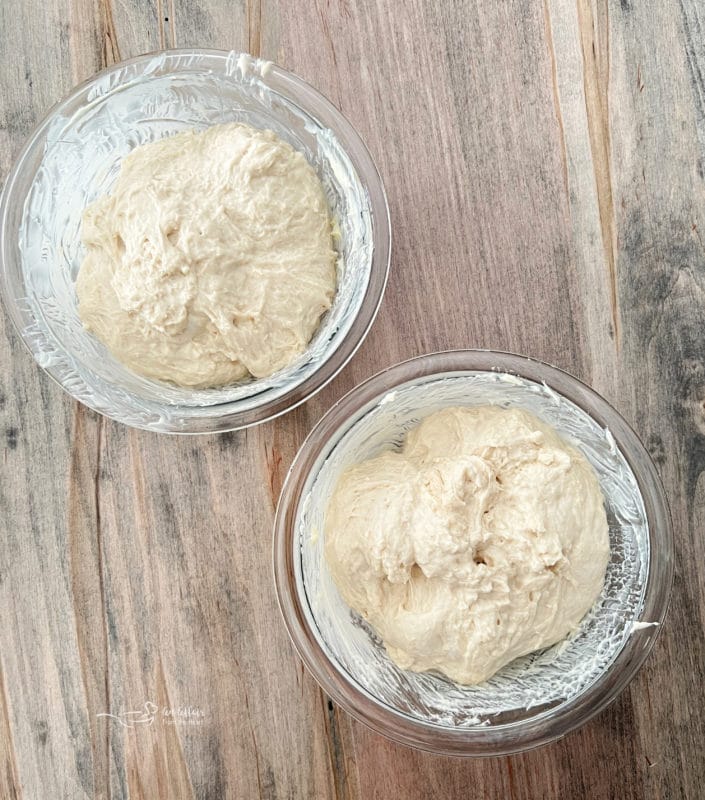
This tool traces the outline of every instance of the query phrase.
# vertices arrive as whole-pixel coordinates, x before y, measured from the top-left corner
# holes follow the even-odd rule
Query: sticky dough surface
[[[517,657],[555,643],[576,628],[601,591],[609,555],[608,525],[601,492],[595,473],[585,457],[534,416],[522,410],[487,406],[445,409],[427,417],[407,434],[402,452],[387,452],[347,469],[340,478],[327,510],[325,525],[325,554],[329,570],[344,600],[378,631],[391,658],[401,667],[417,671],[438,670],[459,683],[478,684]]]
[[[82,236],[86,252],[76,283],[82,321],[126,366],[143,375],[195,388],[223,385],[251,376],[263,378],[285,367],[305,350],[335,292],[336,277],[330,213],[320,181],[305,157],[271,132],[240,124],[225,124],[197,132],[188,131],[138,147],[125,158],[114,190],[85,209]]]

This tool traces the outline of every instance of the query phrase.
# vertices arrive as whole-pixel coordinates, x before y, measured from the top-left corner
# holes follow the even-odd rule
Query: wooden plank
[[[0,506],[6,532],[0,543],[0,791],[2,797],[222,798],[227,797],[465,797],[698,798],[705,775],[702,691],[705,590],[697,569],[703,560],[705,418],[703,188],[705,132],[705,18],[698,2],[446,2],[321,2],[125,0],[33,0],[0,8],[0,170],[3,176],[32,125],[69,87],[105,64],[165,45],[246,48],[295,71],[329,96],[359,129],[381,169],[389,195],[394,231],[393,268],[385,303],[366,343],[343,374],[300,410],[246,433],[188,439],[148,435],[116,425],[73,403],[35,367],[3,316],[0,340],[0,436],[4,436]],[[656,650],[628,692],[587,727],[553,746],[512,758],[476,761],[438,758],[387,743],[332,705],[301,667],[280,624],[271,582],[271,527],[278,490],[299,444],[323,411],[346,390],[391,362],[426,351],[460,345],[513,349],[551,361],[592,382],[633,422],[657,460],[671,500],[680,557],[671,616]]]
[[[611,126],[621,134],[612,138],[612,165],[618,245],[620,306],[624,331],[623,369],[629,377],[620,394],[621,404],[656,458],[669,495],[676,533],[677,571],[669,621],[657,651],[632,689],[635,731],[645,763],[645,796],[701,796],[705,762],[700,745],[705,733],[703,693],[699,690],[705,657],[702,635],[704,587],[701,567],[703,498],[701,478],[704,466],[705,332],[701,323],[705,284],[705,260],[700,231],[705,229],[703,169],[705,130],[702,77],[705,63],[702,29],[705,24],[702,3],[684,2],[673,6],[626,4],[609,24],[613,55],[611,66],[612,104],[610,114]],[[650,31],[659,31],[650,45],[643,39]]]
[[[74,629],[74,610],[67,578],[66,531],[66,501],[73,404],[32,362],[3,313],[0,355],[2,378],[0,414],[3,450],[0,490],[2,553],[0,560],[0,669],[4,678],[0,717],[10,729],[7,736],[0,734],[2,757],[0,768],[0,794],[4,797],[88,796],[93,786],[91,744],[83,732],[87,719],[85,705],[74,689],[72,676],[80,674]],[[100,65],[94,57],[99,36],[92,8],[72,30],[72,9],[62,2],[48,2],[41,8],[19,3],[2,5],[0,27],[0,73],[4,77],[0,98],[0,167],[3,176],[35,121],[78,80],[84,78]]]

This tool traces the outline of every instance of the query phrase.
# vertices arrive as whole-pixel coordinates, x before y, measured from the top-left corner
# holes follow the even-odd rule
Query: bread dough
[[[325,520],[325,558],[342,598],[378,631],[391,658],[402,668],[419,671],[438,670],[461,684],[479,684],[517,657],[551,645],[573,631],[600,594],[609,556],[608,523],[596,474],[584,456],[561,439],[554,430],[524,410],[487,406],[445,409],[427,417],[407,435],[401,452],[387,452],[345,470],[330,501]]]
[[[105,343],[119,361],[140,374],[190,387],[208,387],[228,384],[251,375],[261,379],[290,364],[306,347],[333,298],[336,280],[331,218],[321,183],[304,156],[271,132],[240,124],[225,124],[200,132],[188,131],[138,147],[124,159],[114,190],[91,204],[84,212],[82,234],[86,252],[76,283],[80,315],[86,327]]]

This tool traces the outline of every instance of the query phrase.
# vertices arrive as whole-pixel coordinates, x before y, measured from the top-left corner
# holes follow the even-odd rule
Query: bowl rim
[[[668,607],[674,571],[674,552],[671,519],[667,499],[655,465],[636,433],[610,403],[588,385],[566,371],[537,359],[498,350],[467,349],[441,351],[417,356],[381,370],[346,393],[317,422],[298,451],[284,481],[274,521],[273,560],[275,590],[282,618],[295,648],[310,673],[327,694],[356,719],[392,741],[438,754],[464,756],[499,756],[523,751],[555,741],[588,721],[614,701],[640,669],[661,630]],[[644,503],[648,527],[650,559],[640,618],[659,624],[633,631],[606,671],[580,694],[543,715],[501,725],[465,728],[443,728],[415,719],[376,700],[369,692],[349,679],[328,656],[311,632],[294,576],[295,521],[308,473],[327,443],[343,423],[336,420],[408,382],[438,374],[470,371],[506,373],[540,383],[567,398],[603,427],[608,427],[635,477]]]
[[[22,310],[10,282],[10,262],[14,261],[9,250],[8,216],[14,202],[24,202],[24,197],[16,197],[16,185],[27,169],[37,171],[28,161],[43,144],[48,129],[55,117],[76,103],[89,90],[107,76],[133,66],[147,64],[156,59],[168,60],[195,57],[218,59],[226,64],[244,56],[248,58],[248,74],[255,69],[283,84],[274,90],[340,139],[367,196],[372,228],[372,246],[368,281],[358,310],[347,333],[332,352],[302,381],[264,403],[238,410],[239,399],[204,406],[168,404],[169,411],[192,428],[185,430],[183,424],[157,422],[142,422],[113,411],[100,402],[92,401],[91,386],[80,376],[63,366],[39,364],[43,371],[71,397],[103,415],[129,426],[165,433],[187,434],[210,434],[242,429],[269,421],[297,407],[316,394],[337,376],[359,349],[375,320],[383,299],[389,275],[392,243],[391,219],[387,195],[380,173],[365,143],[356,129],[328,98],[296,74],[274,63],[243,52],[206,48],[169,48],[146,52],[103,68],[76,85],[47,111],[32,128],[10,168],[0,195],[0,297],[17,335],[37,363],[37,356],[24,332],[27,322],[24,313],[34,320],[34,312]],[[89,390],[79,398],[66,384],[68,378]]]

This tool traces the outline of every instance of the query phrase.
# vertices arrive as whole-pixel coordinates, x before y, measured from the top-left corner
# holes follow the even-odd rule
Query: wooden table
[[[0,175],[4,176],[33,124],[75,84],[113,61],[172,45],[244,50],[277,61],[322,90],[357,127],[375,157],[388,189],[394,237],[391,277],[379,318],[357,357],[331,385],[303,407],[274,422],[241,433],[193,438],[152,435],[109,422],[69,399],[33,362],[5,318],[0,324],[2,479],[0,486],[0,798],[79,798],[503,798],[665,799],[705,797],[704,704],[705,415],[705,9],[699,0],[520,0],[506,1],[245,0],[5,0],[0,8]],[[677,572],[668,624],[640,675],[606,712],[559,743],[512,758],[466,760],[434,757],[388,743],[335,708],[303,669],[280,622],[271,577],[271,521],[283,477],[303,437],[331,403],[357,383],[391,362],[432,350],[468,346],[507,349],[546,359],[590,382],[633,424],[655,459],[670,498],[677,544]]]

